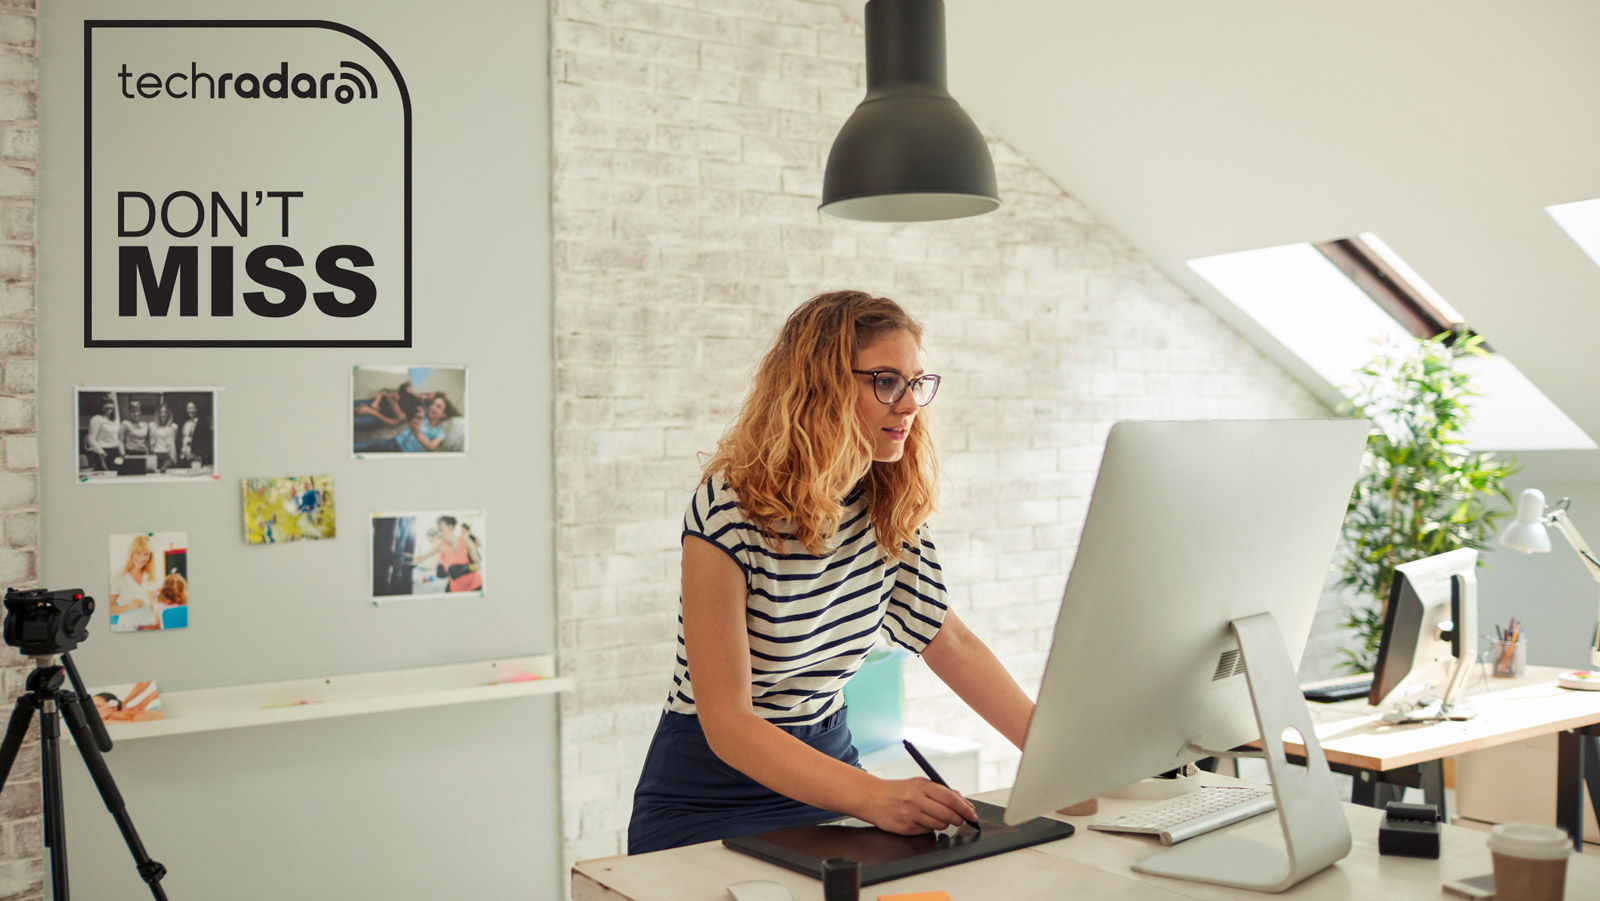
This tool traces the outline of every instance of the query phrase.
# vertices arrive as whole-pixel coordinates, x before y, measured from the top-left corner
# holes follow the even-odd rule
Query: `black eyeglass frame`
[[[851,369],[851,373],[868,375],[872,377],[875,398],[884,405],[891,406],[899,401],[910,390],[914,401],[920,407],[924,407],[931,403],[937,393],[942,377],[936,374],[927,373],[914,379],[905,378],[904,374],[892,369],[884,369],[867,371]],[[898,393],[894,394],[892,398],[885,400],[876,383],[881,375],[893,375],[902,380],[903,384]],[[915,392],[912,386],[920,382],[925,382],[931,379],[932,388],[926,401],[917,401]]]

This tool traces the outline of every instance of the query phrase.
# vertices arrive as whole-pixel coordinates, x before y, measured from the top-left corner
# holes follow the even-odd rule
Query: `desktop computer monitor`
[[[1456,704],[1477,655],[1476,549],[1464,548],[1396,566],[1385,612],[1369,703],[1375,707],[1394,702],[1399,707],[1384,716],[1391,723],[1469,717],[1470,711]]]
[[[1112,428],[1055,629],[1053,643],[1004,821],[1019,823],[1247,742],[1262,737],[1289,851],[1222,834],[1197,837],[1136,865],[1143,872],[1265,890],[1281,890],[1342,857],[1349,849],[1349,831],[1294,675],[1330,568],[1370,426],[1363,420],[1120,422]],[[1283,758],[1282,735],[1286,726],[1300,730],[1307,747],[1308,770],[1293,779]]]

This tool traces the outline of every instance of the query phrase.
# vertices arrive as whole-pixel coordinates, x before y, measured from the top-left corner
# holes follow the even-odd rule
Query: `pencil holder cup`
[[[1493,675],[1497,677],[1517,677],[1525,674],[1528,639],[1519,636],[1515,641],[1500,639],[1491,639],[1490,658]]]

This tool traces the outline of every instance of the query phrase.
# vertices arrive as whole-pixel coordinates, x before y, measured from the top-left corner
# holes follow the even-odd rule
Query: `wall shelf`
[[[141,722],[107,722],[107,730],[114,741],[314,720],[370,713],[549,694],[572,690],[574,680],[555,676],[553,654],[437,666],[162,693],[161,700],[166,719]],[[505,681],[521,672],[541,678],[521,681]],[[62,741],[71,741],[67,730],[62,728]]]

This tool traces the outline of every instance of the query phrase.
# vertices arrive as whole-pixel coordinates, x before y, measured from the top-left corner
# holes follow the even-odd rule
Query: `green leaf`
[[[1462,432],[1472,416],[1471,400],[1481,395],[1460,363],[1465,358],[1486,356],[1481,335],[1469,335],[1441,334],[1406,347],[1382,349],[1357,372],[1345,412],[1370,420],[1373,426],[1358,483],[1353,488],[1343,528],[1336,586],[1341,590],[1354,593],[1366,603],[1341,610],[1340,626],[1355,632],[1362,650],[1347,653],[1343,666],[1352,671],[1368,671],[1381,633],[1383,603],[1396,565],[1462,547],[1488,548],[1496,523],[1508,515],[1512,500],[1505,479],[1521,470],[1514,459],[1500,460],[1491,454],[1469,450]]]

